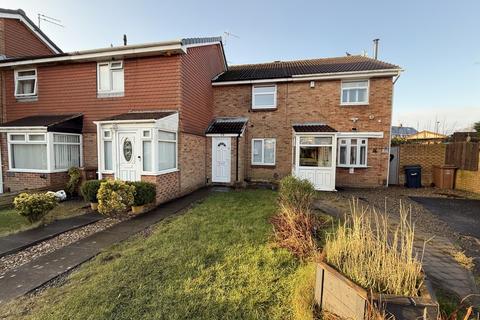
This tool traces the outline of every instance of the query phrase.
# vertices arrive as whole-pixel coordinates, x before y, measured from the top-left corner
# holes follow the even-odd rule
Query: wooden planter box
[[[368,301],[385,309],[388,313],[394,315],[396,320],[404,320],[417,319],[432,320],[437,319],[438,311],[438,304],[427,280],[425,280],[425,284],[421,289],[421,296],[417,297],[410,297],[382,294],[375,294],[371,295],[364,289],[348,279],[336,270],[325,263],[321,262],[317,264],[315,290],[315,300],[322,310],[325,310],[346,319],[362,320],[366,319]]]

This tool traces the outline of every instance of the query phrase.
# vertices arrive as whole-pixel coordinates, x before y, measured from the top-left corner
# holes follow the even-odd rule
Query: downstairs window
[[[338,160],[337,162],[339,167],[367,167],[367,153],[368,139],[364,138],[341,138],[338,142]]]

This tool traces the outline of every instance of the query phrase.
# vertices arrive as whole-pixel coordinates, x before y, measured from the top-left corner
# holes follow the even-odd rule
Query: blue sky
[[[220,35],[227,31],[239,36],[227,38],[226,51],[229,64],[251,63],[268,61],[323,57],[344,55],[346,51],[356,55],[366,50],[369,55],[372,51],[372,39],[380,37],[379,59],[400,65],[406,70],[395,85],[394,106],[394,124],[402,124],[433,130],[435,121],[440,121],[440,131],[447,131],[463,128],[480,119],[480,0],[460,1],[419,0],[415,1],[292,1],[195,1],[191,0],[169,1],[134,1],[2,0],[0,6],[13,9],[23,8],[30,17],[35,20],[38,12],[63,20],[64,28],[43,23],[42,28],[65,52],[121,44],[123,34],[127,33],[130,44],[159,41],[185,37]]]

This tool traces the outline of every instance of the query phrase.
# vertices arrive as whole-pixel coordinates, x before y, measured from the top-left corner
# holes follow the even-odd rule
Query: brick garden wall
[[[477,171],[459,170],[458,169],[456,173],[455,188],[456,189],[472,192],[476,193],[480,193],[480,163]]]
[[[405,144],[400,146],[399,162],[399,182],[402,186],[405,182],[405,176],[403,167],[406,165],[420,165],[422,168],[422,185],[426,186],[430,186],[433,181],[432,172],[432,165],[443,165],[445,160],[446,145],[442,144],[431,144],[427,145],[419,144]]]
[[[156,198],[156,204],[163,203],[178,197],[180,193],[180,174],[178,171],[170,173],[156,176],[142,176],[140,180],[156,184],[157,188],[156,189],[157,193]]]

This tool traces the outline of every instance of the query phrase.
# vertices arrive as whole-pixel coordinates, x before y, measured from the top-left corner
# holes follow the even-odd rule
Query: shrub
[[[65,191],[70,195],[73,195],[77,193],[77,189],[80,182],[81,177],[81,173],[79,168],[75,167],[71,167],[68,171],[69,180],[66,185]]]
[[[280,183],[279,201],[280,211],[271,219],[274,226],[274,235],[278,246],[285,248],[301,259],[308,259],[313,257],[317,254],[318,248],[314,234],[320,225],[319,220],[315,216],[311,214],[311,208],[315,193],[313,185],[307,180],[303,180],[289,176],[282,179]]]
[[[423,281],[422,265],[414,251],[414,226],[410,223],[411,215],[410,210],[401,205],[399,209],[400,220],[395,229],[389,227],[386,214],[378,214],[375,209],[371,210],[358,207],[358,202],[353,201],[351,207],[351,214],[345,218],[344,222],[339,225],[335,233],[327,235],[327,239],[325,247],[326,259],[328,263],[336,268],[346,276],[363,287],[381,293],[410,296],[416,296]]]
[[[88,180],[83,183],[81,187],[81,193],[85,201],[93,203],[97,203],[98,202],[97,195],[100,185],[103,180]]]
[[[155,184],[146,182],[139,181],[137,182],[129,182],[128,184],[135,187],[134,198],[134,206],[140,206],[151,203],[155,200],[156,196],[156,186]]]
[[[118,180],[108,180],[101,182],[100,187],[97,194],[98,202],[98,210],[101,214],[106,215],[114,215],[125,211],[133,205],[134,201],[134,197],[135,187],[126,183],[126,182]]]
[[[27,220],[31,223],[41,220],[45,215],[57,205],[57,201],[55,195],[51,193],[34,193],[30,194],[26,193],[21,193],[14,199],[13,203],[15,208],[19,214],[27,218]]]
[[[301,179],[291,176],[287,176],[280,181],[279,198],[280,203],[284,206],[288,207],[297,212],[305,212],[309,211],[312,205],[314,199],[315,193],[314,187],[311,182],[305,179]]]

